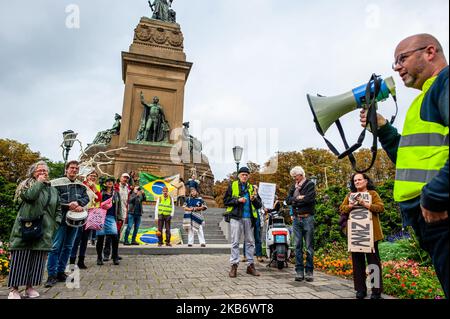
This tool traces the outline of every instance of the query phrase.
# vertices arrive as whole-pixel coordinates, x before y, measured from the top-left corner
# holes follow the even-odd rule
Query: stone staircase
[[[209,208],[204,212],[205,224],[203,229],[204,231],[205,239],[207,244],[228,244],[227,240],[220,227],[219,228],[219,224],[223,219],[223,215],[224,209],[213,208]],[[187,244],[188,240],[188,233],[183,229],[182,224],[184,212],[183,208],[176,206],[174,215],[171,222],[171,229],[176,228],[180,229],[182,237],[183,244]],[[156,226],[156,222],[154,220],[154,206],[144,206],[144,214],[141,223],[141,227],[147,228]],[[199,244],[197,234],[195,234],[194,239],[194,244]]]
[[[167,255],[190,254],[230,254],[230,245],[220,225],[223,220],[224,209],[216,208],[208,208],[204,213],[205,223],[204,232],[206,243],[206,247],[200,247],[197,235],[194,236],[194,247],[187,247],[188,237],[188,233],[183,229],[182,225],[184,210],[180,207],[176,207],[174,216],[171,223],[171,229],[176,228],[180,229],[183,244],[170,247],[163,246],[161,247],[142,245],[138,246],[124,246],[121,242],[119,245],[119,255]],[[154,219],[154,206],[145,205],[140,228],[148,228],[157,226]],[[95,247],[88,243],[87,254],[96,255]]]

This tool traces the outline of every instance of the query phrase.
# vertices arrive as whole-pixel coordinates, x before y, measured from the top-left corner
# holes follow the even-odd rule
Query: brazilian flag
[[[152,174],[146,173],[139,173],[139,184],[143,189],[145,193],[147,201],[156,201],[157,197],[162,196],[162,189],[167,186],[169,193],[175,189],[175,188],[171,183],[179,179],[179,175],[172,176],[168,177],[160,177]]]

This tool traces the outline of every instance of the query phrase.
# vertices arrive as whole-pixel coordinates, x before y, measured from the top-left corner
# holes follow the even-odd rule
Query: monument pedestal
[[[122,75],[125,86],[121,126],[119,135],[113,136],[110,143],[103,147],[102,151],[117,150],[107,154],[115,160],[104,168],[104,171],[118,178],[122,173],[132,171],[149,173],[160,176],[169,176],[179,174],[187,181],[190,177],[190,170],[195,167],[198,177],[202,177],[202,195],[207,198],[211,205],[212,191],[214,177],[211,171],[206,157],[202,154],[203,162],[196,164],[181,162],[173,159],[170,153],[177,154],[173,147],[181,149],[179,145],[183,128],[184,96],[185,85],[193,64],[186,61],[186,56],[183,50],[183,36],[179,24],[160,21],[143,17],[135,30],[133,42],[130,46],[129,52],[122,52]],[[153,97],[157,96],[170,130],[170,138],[164,142],[157,143],[136,141],[144,110],[144,106],[141,102],[141,91],[147,104],[152,102]],[[88,156],[92,156],[99,151],[99,147],[94,146],[86,152]]]

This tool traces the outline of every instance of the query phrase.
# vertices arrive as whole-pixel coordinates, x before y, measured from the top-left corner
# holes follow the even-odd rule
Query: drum
[[[81,227],[86,224],[88,215],[88,213],[85,209],[81,212],[77,212],[71,211],[69,210],[66,215],[66,224],[69,226],[74,227],[76,228]]]

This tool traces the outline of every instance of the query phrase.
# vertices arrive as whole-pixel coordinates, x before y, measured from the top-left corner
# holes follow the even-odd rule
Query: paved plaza
[[[243,262],[238,269],[238,278],[229,278],[229,254],[206,255],[201,254],[185,255],[124,255],[119,266],[114,266],[111,261],[107,262],[102,266],[97,266],[95,257],[91,255],[87,257],[88,270],[80,270],[80,288],[68,289],[65,283],[59,283],[53,288],[38,287],[42,299],[218,299],[354,299],[353,281],[343,279],[316,271],[314,282],[294,282],[294,266],[289,263],[289,268],[281,270],[266,267],[266,263],[255,263],[256,267],[261,273],[261,277],[254,277],[245,273],[246,266]],[[0,299],[6,299],[9,291],[4,281],[0,289]]]

